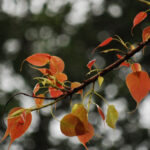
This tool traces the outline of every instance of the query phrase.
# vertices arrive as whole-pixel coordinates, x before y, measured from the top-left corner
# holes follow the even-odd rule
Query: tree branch
[[[138,47],[130,51],[124,56],[108,66],[100,72],[97,73],[97,74],[82,82],[82,84],[78,87],[72,90],[69,90],[62,95],[58,97],[50,98],[52,97],[41,97],[25,94],[27,93],[19,93],[15,94],[11,99],[10,98],[6,105],[8,105],[8,104],[12,98],[13,98],[18,95],[22,95],[34,98],[36,98],[48,100],[55,100],[55,101],[48,104],[44,105],[40,107],[36,107],[28,108],[32,111],[41,109],[54,104],[61,100],[73,95],[75,93],[82,89],[83,89],[89,85],[90,83],[94,83],[97,79],[99,76],[103,76],[110,72],[111,71],[119,66],[120,64],[129,59],[135,54],[141,50],[143,49],[141,48],[143,48],[150,43],[150,39],[147,40],[147,41],[140,43]]]

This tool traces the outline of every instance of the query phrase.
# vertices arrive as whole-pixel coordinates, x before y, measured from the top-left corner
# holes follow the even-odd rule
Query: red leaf
[[[97,48],[105,46],[109,44],[113,39],[114,38],[110,37],[105,40],[95,48],[92,50],[92,53],[94,53]]]
[[[40,87],[39,83],[37,83],[34,88],[33,91],[33,95],[37,95],[36,94],[40,88]]]
[[[120,66],[124,66],[129,67],[130,65],[131,64],[126,61],[124,61],[124,62],[120,64]],[[122,56],[118,54],[117,55],[117,56],[120,60],[122,57]]]
[[[105,46],[110,43],[113,39],[114,38],[110,37],[108,38],[100,44],[99,43],[98,47],[102,47]]]
[[[143,71],[142,70],[141,65],[139,63],[135,63],[131,65],[131,68],[133,72]]]
[[[11,145],[15,139],[16,139],[23,135],[26,131],[30,125],[31,123],[32,117],[31,112],[26,112],[26,110],[23,111],[21,115],[11,118],[9,118],[11,114],[12,114],[17,111],[24,108],[19,107],[15,107],[17,108],[13,108],[9,113],[7,123],[7,129],[5,133],[5,134],[0,142],[2,142],[9,134],[11,138],[11,139],[8,149],[9,150]]]
[[[25,60],[29,62],[31,64],[37,66],[44,66],[45,65],[50,61],[51,57],[49,54],[45,53],[38,53],[33,55],[32,55],[26,58]]]
[[[91,69],[91,68],[96,61],[96,59],[92,59],[94,60],[89,61],[87,65],[87,66],[89,69],[90,71]]]
[[[105,120],[105,116],[102,110],[99,105],[96,104],[98,111],[103,120]]]
[[[133,24],[131,31],[132,34],[134,27],[144,20],[147,16],[147,13],[142,11],[140,12],[134,17]]]
[[[147,72],[141,71],[137,71],[139,72],[133,72],[127,75],[126,79],[126,83],[129,90],[132,96],[137,103],[138,103],[149,93],[150,85],[150,80],[148,75]]]
[[[94,129],[92,125],[88,122],[88,130],[85,134],[78,136],[79,141],[81,142],[86,149],[87,150],[89,149],[87,148],[86,144],[94,135]]]
[[[145,28],[144,29],[142,33],[142,36],[143,42],[147,41],[150,37],[150,26],[149,26]]]
[[[63,92],[55,88],[51,87],[49,88],[49,92],[52,98],[61,96],[63,93]]]

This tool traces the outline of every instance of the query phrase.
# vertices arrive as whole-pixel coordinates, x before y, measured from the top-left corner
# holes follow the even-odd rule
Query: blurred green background
[[[111,36],[118,35],[125,41],[129,41],[135,45],[142,41],[142,29],[149,24],[150,16],[141,24],[134,29],[134,36],[132,37],[130,33],[133,17],[140,11],[144,11],[150,7],[136,0],[1,0],[0,3],[0,112],[2,113],[4,106],[10,97],[18,92],[24,92],[32,95],[32,90],[36,82],[33,78],[42,75],[30,67],[27,63],[24,64],[22,72],[19,71],[22,61],[27,57],[35,53],[47,53],[61,57],[65,63],[65,71],[70,81],[82,81],[88,77],[85,76],[88,71],[86,65],[90,59],[97,58],[96,64],[99,68],[103,68],[117,60],[115,51],[105,55],[100,52],[100,48],[93,56],[91,53],[92,49],[98,45],[102,41]],[[97,111],[94,105],[90,107],[89,120],[94,126],[95,130],[95,136],[87,145],[90,150],[146,150],[150,149],[150,116],[149,118],[150,111],[149,94],[141,103],[137,111],[131,115],[127,113],[134,109],[136,105],[125,84],[125,77],[131,70],[123,67],[116,69],[105,76],[105,81],[100,90],[96,84],[96,91],[98,91],[108,100],[110,104],[114,104],[120,115],[116,130],[108,128],[103,122]],[[15,141],[10,148],[12,150],[74,150],[78,149],[83,150],[85,149],[76,138],[69,138],[62,135],[59,128],[59,122],[50,115],[50,108],[46,108],[38,112],[33,112],[33,120],[31,126],[25,135]],[[4,118],[12,107],[20,106],[28,108],[34,105],[33,99],[25,96],[17,96],[9,104],[6,109]],[[147,46],[144,57],[141,52],[133,56],[135,60],[141,63],[143,69],[150,73],[150,52]],[[58,103],[56,111],[54,113],[59,120],[67,113],[71,111],[69,98]],[[97,102],[104,110],[106,114],[107,105],[99,98],[93,96],[93,101]],[[0,144],[0,150],[8,150],[9,138]],[[123,48],[118,42],[111,42],[113,43],[105,48],[113,47],[123,49]],[[0,127],[0,137],[1,139],[7,127],[2,123]],[[81,101],[79,96],[73,96],[73,104]],[[90,86],[85,89],[86,92]]]

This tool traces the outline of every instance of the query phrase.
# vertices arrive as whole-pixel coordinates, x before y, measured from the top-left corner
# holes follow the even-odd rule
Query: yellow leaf
[[[101,87],[102,83],[103,83],[104,79],[101,75],[100,77],[99,75],[98,80],[99,87]]]
[[[117,111],[114,106],[115,105],[109,105],[108,108],[107,112],[106,121],[107,125],[112,128],[115,128],[117,120],[118,120],[119,116],[118,112]]]

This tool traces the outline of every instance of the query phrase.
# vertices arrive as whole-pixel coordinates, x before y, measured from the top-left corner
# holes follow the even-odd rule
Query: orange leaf
[[[39,83],[37,83],[34,88],[33,91],[33,95],[37,95],[36,94],[40,88],[40,87]]]
[[[43,105],[44,99],[39,98],[35,98],[34,100],[36,104],[37,107],[39,107]],[[44,98],[45,97],[44,94],[40,94],[36,96]]]
[[[95,48],[92,50],[92,53],[94,53],[97,48],[105,46],[109,44],[113,39],[114,38],[110,37],[105,40]]]
[[[71,84],[71,88],[72,90],[80,86],[82,84],[78,82],[72,82]],[[79,90],[76,94],[82,94],[83,92],[83,90]]]
[[[147,13],[142,11],[140,12],[134,17],[133,24],[131,31],[132,34],[134,27],[144,20],[147,16]]]
[[[11,118],[8,117],[12,116],[10,115],[17,111],[22,109],[24,108],[19,107],[15,107],[17,108],[13,108],[9,113],[8,116],[7,125],[7,129],[4,136],[0,142],[2,142],[9,134],[11,138],[11,139],[8,149],[9,150],[11,145],[15,139],[16,139],[23,135],[26,131],[30,125],[31,123],[32,117],[31,112],[26,112],[26,110],[23,111],[21,115]]]
[[[139,63],[135,63],[131,65],[131,68],[133,72],[143,71],[142,70],[141,65]]]
[[[149,26],[145,28],[144,29],[142,33],[142,36],[143,42],[147,41],[150,37],[150,26]]]
[[[90,71],[91,69],[91,68],[96,61],[96,59],[92,59],[94,60],[89,61],[87,65],[87,66],[89,69]]]
[[[49,54],[43,53],[38,53],[33,55],[32,55],[26,58],[25,60],[29,62],[31,64],[37,66],[44,66],[45,65],[50,61],[51,57]]]
[[[99,105],[96,104],[98,111],[103,120],[105,120],[105,116],[102,110]]]
[[[60,123],[60,126],[61,132],[67,136],[76,136],[80,135],[85,134],[86,131],[85,130],[84,124],[81,122],[79,118],[72,114],[67,114],[67,115],[63,117]]]
[[[139,72],[133,72],[127,75],[126,79],[126,83],[129,90],[132,96],[137,103],[138,103],[149,93],[150,85],[150,80],[148,75],[147,72],[141,71],[137,71]]]
[[[124,61],[124,62],[120,64],[120,66],[124,66],[129,67],[130,65],[131,64],[126,61]],[[122,56],[118,54],[117,55],[117,56],[120,60],[122,57]]]
[[[66,74],[61,72],[58,72],[60,73],[55,74],[56,79],[60,82],[63,82],[67,80],[68,78]]]
[[[63,93],[63,92],[55,88],[51,87],[49,88],[49,92],[52,98],[61,96]]]
[[[52,56],[50,62],[50,71],[52,75],[53,75],[59,72],[63,72],[64,68],[65,64],[64,66],[64,61],[60,58],[56,56]]]
[[[79,141],[81,142],[86,149],[87,150],[89,149],[87,148],[86,144],[94,135],[94,129],[92,125],[88,122],[87,126],[88,124],[88,130],[85,134],[78,136]]]

